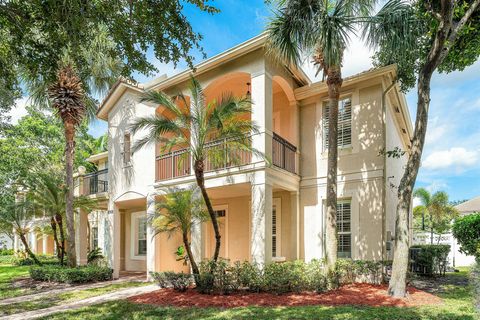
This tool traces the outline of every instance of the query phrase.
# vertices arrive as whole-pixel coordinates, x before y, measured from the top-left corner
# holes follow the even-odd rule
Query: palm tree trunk
[[[217,218],[205,187],[204,172],[204,162],[201,160],[196,160],[194,164],[194,168],[197,184],[200,189],[208,211],[210,216],[215,235],[215,249],[214,254],[212,259],[216,262],[220,253],[221,239]]]
[[[65,154],[66,160],[66,183],[67,187],[66,200],[66,226],[68,242],[67,243],[67,254],[68,264],[71,268],[76,266],[75,234],[74,223],[74,211],[73,206],[74,194],[73,167],[75,143],[74,140],[75,128],[73,123],[69,122],[64,123],[65,128],[66,148]]]
[[[195,275],[199,274],[199,270],[197,265],[194,259],[187,233],[185,232],[183,232],[182,236],[184,245],[187,252],[188,257],[190,262],[193,274]]]
[[[327,172],[327,187],[326,210],[327,223],[326,224],[326,256],[327,270],[334,270],[337,258],[337,228],[336,224],[337,204],[337,166],[338,148],[337,144],[338,128],[338,106],[340,90],[342,83],[341,72],[340,68],[334,67],[328,69],[327,76],[329,115],[328,159]]]
[[[36,264],[41,265],[40,261],[38,260],[36,256],[31,250],[29,246],[24,233],[22,232],[18,232],[18,234],[22,243],[23,244],[28,255]]]
[[[60,260],[62,266],[64,264],[65,250],[65,238],[63,224],[63,219],[61,215],[59,214],[58,214],[55,216],[56,222],[57,223],[59,227],[60,240],[61,244],[60,249]]]
[[[63,250],[58,239],[57,230],[57,224],[54,217],[52,217],[50,222],[53,233],[54,241],[57,248],[57,257],[61,264],[63,264],[62,252]]]

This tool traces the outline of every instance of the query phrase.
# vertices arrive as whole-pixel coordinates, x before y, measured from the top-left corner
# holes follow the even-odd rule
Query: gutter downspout
[[[386,142],[387,144],[386,131],[386,96],[391,89],[395,86],[397,82],[397,78],[393,78],[392,82],[382,93],[382,114],[383,146],[384,150],[383,151],[383,182],[382,213],[382,260],[385,261],[386,259],[386,206],[387,184],[387,174],[386,170],[387,158]]]

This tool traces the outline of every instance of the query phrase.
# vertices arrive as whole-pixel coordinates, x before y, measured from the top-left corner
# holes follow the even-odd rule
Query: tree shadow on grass
[[[393,320],[397,319],[406,320],[428,319],[443,320],[474,320],[473,314],[468,314],[460,310],[456,311],[450,311],[439,308],[408,308],[386,307],[356,307],[352,306],[330,307],[319,306],[299,307],[285,307],[267,308],[257,307],[226,309],[206,308],[187,308],[157,307],[149,305],[134,304],[126,301],[117,301],[97,305],[49,316],[43,319],[99,319],[103,320],[118,319],[206,319],[254,319],[258,320],[269,319],[329,319],[378,320]]]

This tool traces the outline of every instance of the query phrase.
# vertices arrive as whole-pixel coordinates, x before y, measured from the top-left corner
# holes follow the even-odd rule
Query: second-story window
[[[131,158],[131,138],[130,133],[125,133],[124,137],[123,150],[123,161],[124,165],[126,165],[130,164]]]
[[[338,132],[337,143],[339,148],[351,146],[352,140],[352,118],[351,101],[351,97],[339,100],[338,125]],[[323,107],[323,143],[324,151],[328,151],[328,145],[329,117],[329,107],[326,102]]]

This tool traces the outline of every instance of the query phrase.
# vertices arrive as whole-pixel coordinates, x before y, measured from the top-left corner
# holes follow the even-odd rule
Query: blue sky
[[[480,62],[461,72],[457,72],[447,75],[435,75],[432,82],[432,98],[428,128],[427,140],[417,185],[425,187],[432,191],[444,190],[448,192],[452,200],[468,199],[480,195],[480,166],[479,162],[480,154],[480,85]],[[222,0],[213,3],[222,11],[214,16],[205,14],[187,5],[185,11],[195,30],[205,36],[202,45],[209,58],[262,32],[271,13],[262,0],[244,1]],[[364,47],[360,40],[354,38],[345,57],[344,76],[348,76],[367,69],[371,67],[370,57],[372,53]],[[413,121],[415,119],[416,103],[415,91],[413,90],[406,95]],[[96,136],[103,134],[106,130],[106,123],[98,121],[92,125],[91,133]],[[173,65],[164,65],[157,62],[161,74],[165,73],[171,75],[176,72]],[[135,74],[136,81],[143,82],[153,79]],[[307,65],[304,67],[308,74],[313,75],[312,67]],[[180,62],[176,69],[181,70],[185,68],[185,63]],[[195,53],[198,62],[201,58],[200,53]]]

